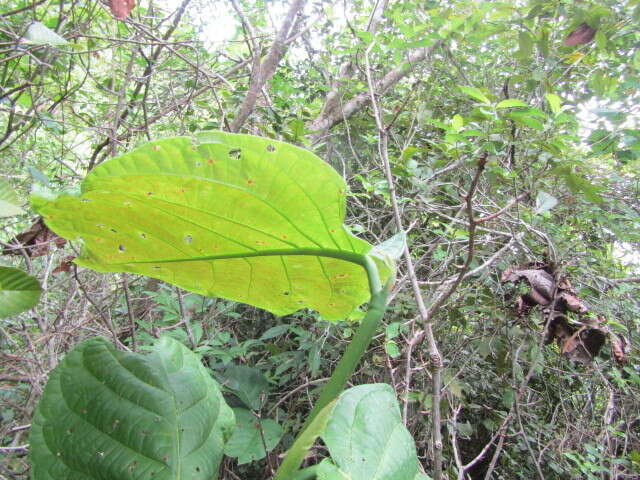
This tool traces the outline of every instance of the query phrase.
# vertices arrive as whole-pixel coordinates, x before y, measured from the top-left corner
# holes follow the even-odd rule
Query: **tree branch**
[[[266,83],[273,75],[278,65],[286,52],[288,46],[287,39],[292,32],[295,18],[300,12],[306,3],[306,0],[295,0],[291,6],[264,61],[260,62],[259,55],[261,54],[254,48],[253,54],[254,58],[254,62],[251,74],[250,86],[237,114],[230,127],[232,132],[238,132],[255,107],[256,100],[258,95]]]
[[[344,104],[341,108],[328,111],[324,111],[310,124],[309,129],[316,132],[311,137],[313,143],[317,143],[326,133],[331,128],[349,118],[366,105],[371,102],[371,97],[368,90],[359,94]],[[374,84],[375,93],[379,95],[383,94],[411,72],[420,63],[428,59],[442,42],[438,42],[428,47],[422,47],[412,52],[408,57],[406,63],[402,66],[390,71],[381,79]]]

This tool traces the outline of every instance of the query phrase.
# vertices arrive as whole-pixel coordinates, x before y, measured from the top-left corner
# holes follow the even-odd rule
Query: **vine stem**
[[[274,480],[291,480],[297,473],[300,465],[316,439],[322,432],[326,423],[319,421],[322,413],[327,414],[325,408],[335,401],[346,385],[348,380],[352,375],[369,345],[384,315],[389,291],[388,285],[382,287],[377,267],[372,258],[367,255],[364,259],[364,267],[368,275],[371,299],[365,316],[328,382],[323,388],[319,397],[275,475]]]

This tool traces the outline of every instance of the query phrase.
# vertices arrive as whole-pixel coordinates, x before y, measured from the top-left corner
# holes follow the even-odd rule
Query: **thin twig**
[[[122,277],[122,282],[125,299],[127,307],[127,313],[129,321],[130,327],[131,348],[135,353],[136,349],[136,341],[135,336],[136,324],[131,303],[129,291],[127,274],[123,272]]]
[[[185,312],[181,289],[178,286],[174,289],[176,290],[179,308],[179,312],[181,317],[181,321],[185,326],[189,340],[193,349],[195,349],[197,346],[191,327],[190,320],[187,316],[186,312]]]
[[[74,264],[72,268],[73,270],[74,277],[81,291],[85,297],[89,302],[95,308],[103,322],[104,325],[111,333],[115,343],[123,349],[129,351],[130,349],[120,341],[116,331],[110,317],[105,314],[98,306],[88,293],[79,278],[77,270],[77,266]]]
[[[442,360],[431,326],[430,317],[423,300],[408,245],[405,243],[403,250],[403,255],[414,294],[428,341],[430,357],[433,369],[432,378],[433,393],[432,410],[433,421],[432,444],[434,455],[434,480],[442,480],[442,440],[440,426],[440,405]],[[383,163],[385,173],[388,184],[394,219],[398,232],[404,231],[396,194],[394,181],[388,156],[387,144],[388,138],[388,130],[383,124],[382,116],[376,98],[376,92],[372,78],[369,60],[369,54],[375,43],[371,43],[365,53],[366,74],[369,88],[370,99],[374,112],[375,119],[378,130],[378,151]],[[410,360],[407,360],[405,375],[405,389],[403,419],[406,425],[407,418],[408,390],[411,369]],[[410,343],[407,349],[407,358],[410,359],[412,347],[415,343]],[[412,321],[411,328],[413,334],[415,329],[415,325]]]

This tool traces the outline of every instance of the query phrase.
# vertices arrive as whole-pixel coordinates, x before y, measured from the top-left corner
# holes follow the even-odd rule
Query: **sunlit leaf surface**
[[[331,167],[310,152],[290,145],[253,136],[209,132],[197,145],[185,136],[157,141],[104,163],[91,172],[82,184],[81,196],[61,195],[54,199],[35,196],[32,201],[53,231],[68,239],[82,239],[85,248],[79,264],[103,272],[125,271],[156,277],[202,295],[222,297],[254,305],[282,315],[307,307],[317,310],[327,319],[342,319],[369,298],[368,278],[361,262],[372,246],[348,232],[343,224],[345,208],[345,182]],[[383,282],[390,269],[378,260]]]

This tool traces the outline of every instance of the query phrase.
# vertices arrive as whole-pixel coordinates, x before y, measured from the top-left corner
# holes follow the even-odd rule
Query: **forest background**
[[[21,267],[39,280],[43,294],[33,310],[0,319],[0,478],[29,479],[28,434],[32,414],[52,368],[81,340],[98,335],[141,349],[160,334],[169,334],[201,354],[221,382],[239,365],[251,379],[254,412],[282,426],[278,444],[258,460],[246,463],[230,456],[223,461],[221,478],[269,478],[309,409],[310,402],[350,340],[357,318],[330,323],[309,310],[282,317],[224,299],[202,297],[153,279],[129,274],[101,274],[71,265],[78,248],[49,232],[27,205],[31,188],[73,188],[96,166],[149,140],[207,130],[241,132],[286,141],[312,150],[342,174],[349,187],[346,222],[351,231],[375,245],[404,229],[409,240],[384,322],[351,382],[392,384],[425,472],[437,478],[525,478],[626,479],[640,476],[640,412],[638,268],[640,233],[639,169],[640,1],[594,1],[304,1],[189,0],[165,2],[6,0],[0,11],[0,177],[16,192],[25,213],[2,220],[3,265]]]

